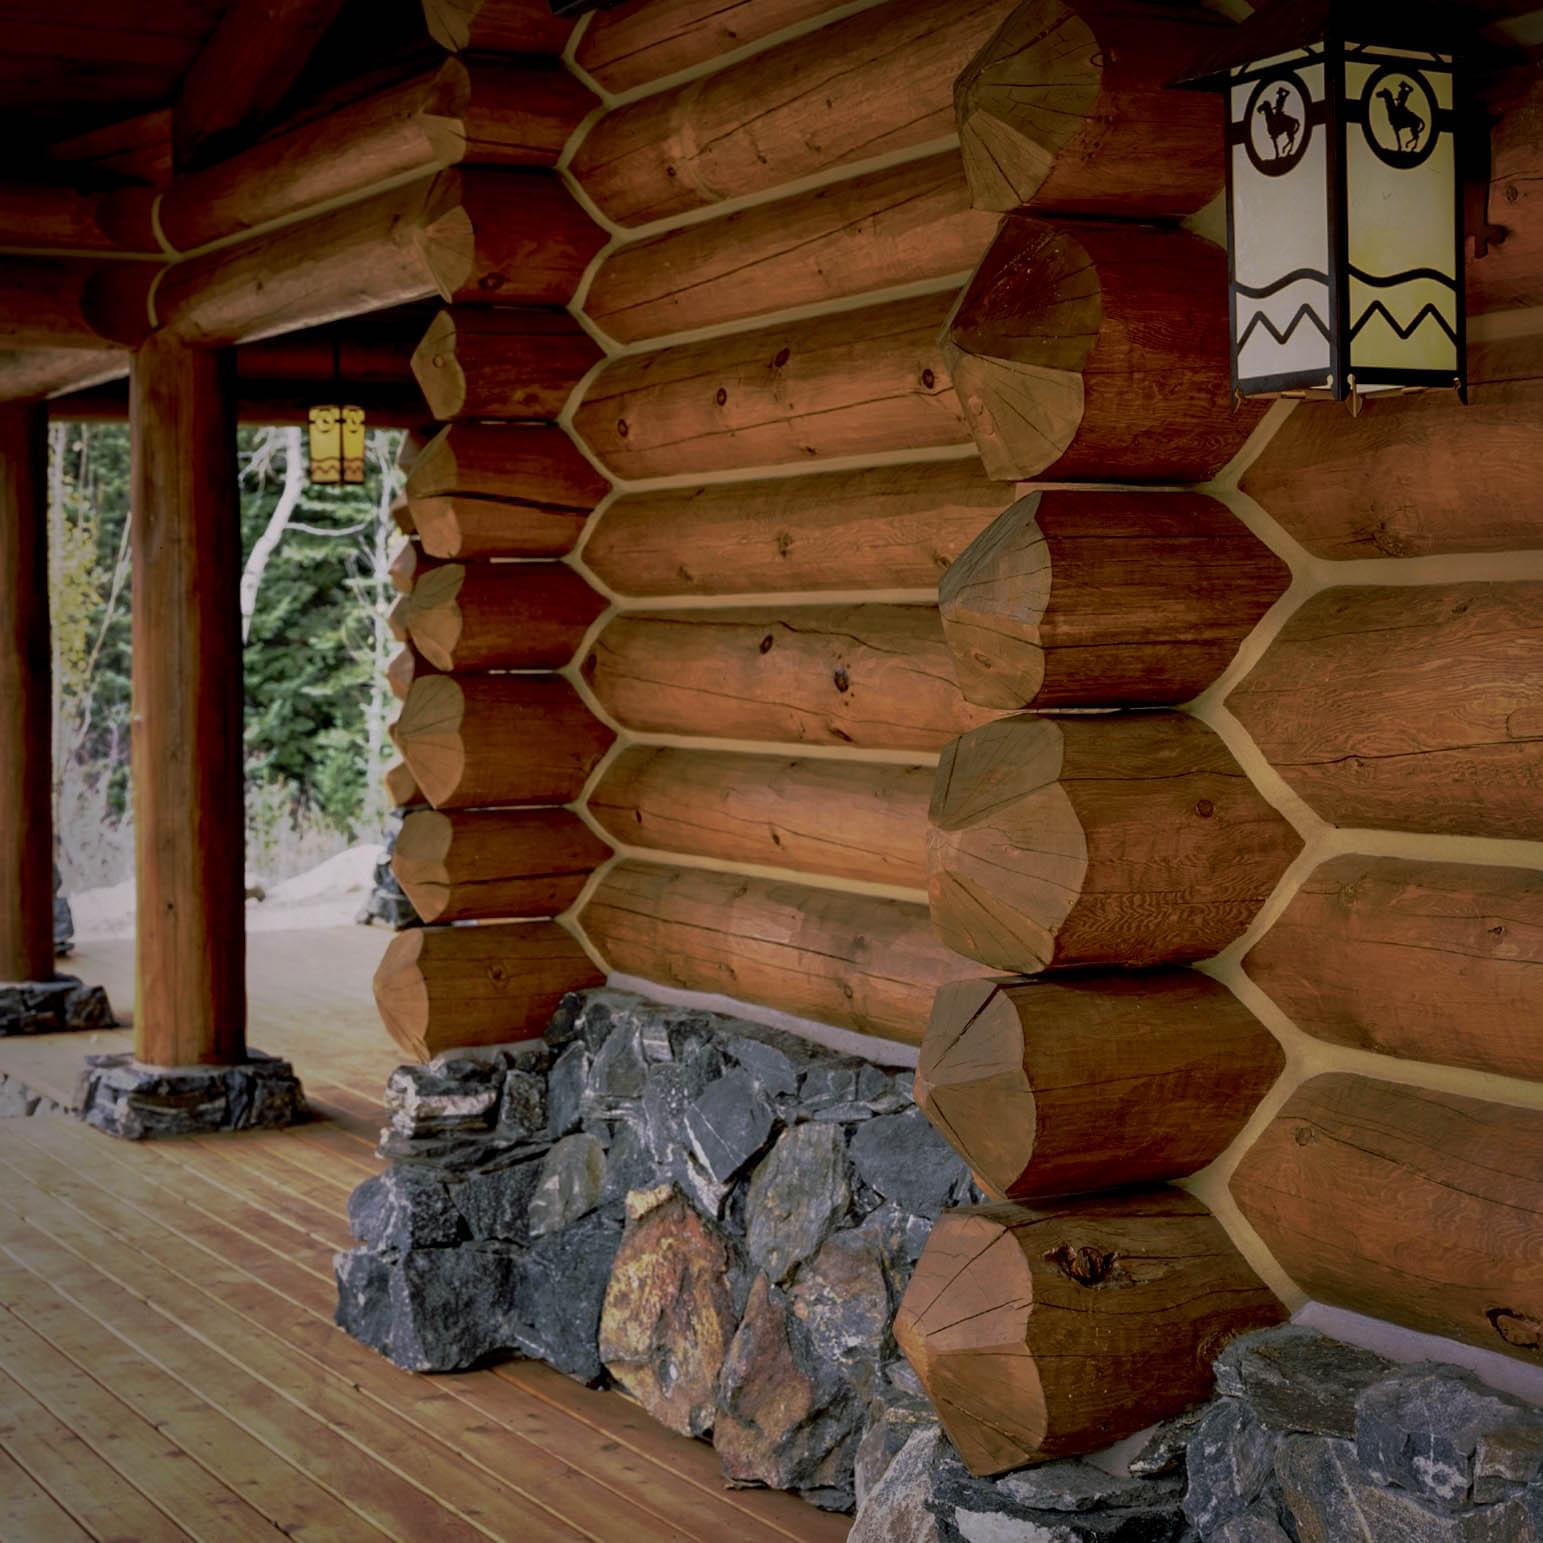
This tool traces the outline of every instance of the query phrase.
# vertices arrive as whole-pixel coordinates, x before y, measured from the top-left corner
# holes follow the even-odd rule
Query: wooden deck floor
[[[535,1364],[518,1362],[455,1377],[411,1377],[333,1327],[332,1251],[351,1245],[343,1209],[348,1190],[377,1169],[378,1091],[396,1061],[371,1007],[368,980],[387,935],[357,927],[330,933],[255,933],[251,940],[252,1044],[295,1060],[320,1119],[293,1130],[138,1144],[114,1142],[67,1118],[0,1119],[0,1538],[35,1543],[106,1540],[295,1538],[455,1543],[459,1540],[697,1540],[701,1543],[819,1543],[844,1538],[848,1525],[783,1494],[725,1490],[710,1447],[669,1435],[618,1394],[590,1392]],[[85,1049],[118,1049],[126,1034],[0,1041],[0,1068],[63,1100]],[[131,1000],[127,943],[82,950],[69,968],[108,987],[121,1012]]]

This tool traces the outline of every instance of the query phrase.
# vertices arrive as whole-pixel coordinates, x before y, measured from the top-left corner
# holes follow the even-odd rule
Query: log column
[[[158,333],[135,352],[131,380],[133,439],[133,771],[138,919],[135,1054],[142,1063],[166,1067],[236,1063],[245,1057],[244,847],[241,664],[238,594],[241,561],[234,415],[222,355]]]
[[[46,411],[39,404],[0,404],[0,574],[4,574],[6,603],[0,610],[0,981],[45,982],[54,974],[52,931],[51,700],[50,630],[46,533]]]

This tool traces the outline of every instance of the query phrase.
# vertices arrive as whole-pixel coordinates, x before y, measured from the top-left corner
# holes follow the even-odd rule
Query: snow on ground
[[[363,843],[347,849],[308,871],[269,887],[256,875],[248,874],[248,887],[263,886],[265,899],[249,898],[246,905],[247,930],[305,930],[351,924],[372,887],[373,871],[383,852],[381,845]],[[129,936],[134,932],[135,898],[133,880],[113,886],[78,892],[69,896],[78,940]]]

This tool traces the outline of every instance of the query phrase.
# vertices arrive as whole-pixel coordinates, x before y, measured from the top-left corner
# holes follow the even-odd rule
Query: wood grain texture
[[[1251,1224],[1297,1284],[1318,1300],[1535,1363],[1543,1356],[1543,1318],[1537,1297],[1538,1261],[1543,1240],[1543,1112],[1343,1074],[1316,1077],[1296,1091],[1243,1160],[1232,1180],[1232,1193]]]
[[[1543,836],[1543,582],[1518,582],[1386,588],[1334,588],[1314,596],[1286,625],[1270,649],[1228,698],[1228,705],[1280,773],[1317,813],[1333,825],[1533,839]]]
[[[396,934],[389,945],[373,980],[376,1003],[391,1038],[414,1060],[426,1061],[448,1049],[539,1038],[564,994],[602,984],[604,979],[573,934],[556,921],[527,921],[466,927],[423,927]]]
[[[573,20],[555,16],[546,0],[421,0],[425,23],[432,39],[448,51],[560,55],[573,27]]]
[[[939,607],[961,688],[969,701],[996,708],[1169,705],[1189,700],[1208,687],[1233,658],[1239,645],[1290,583],[1290,570],[1218,501],[1201,495],[1101,493],[1055,490],[1028,494],[983,531],[950,568],[940,584]]]
[[[1532,869],[1347,855],[1320,865],[1243,961],[1247,973],[1301,1029],[1329,1042],[1399,1057],[1543,1080],[1543,1049],[1535,1029],[1543,1019],[1543,875]]]
[[[1011,1199],[1090,1192],[1183,1177],[1207,1165],[1230,1144],[1286,1063],[1277,1041],[1224,986],[1192,970],[1160,970],[1051,979],[962,981],[939,989],[915,1077],[917,1102],[970,1167],[997,1193]]]
[[[400,594],[407,594],[411,592],[416,582],[439,566],[441,561],[426,554],[417,538],[412,537],[402,543],[389,564],[388,575],[393,588]]]
[[[123,248],[116,234],[105,227],[102,220],[103,198],[98,192],[63,186],[37,186],[23,182],[0,182],[0,243],[8,248],[55,249],[110,252]],[[132,249],[153,255],[159,250],[153,244],[133,244]]]
[[[770,189],[808,176],[943,139],[954,132],[951,94],[954,80],[1010,6],[1010,0],[892,0],[881,24],[860,13],[697,80],[618,108],[594,124],[570,163],[574,177],[605,214],[621,225],[632,226]]]
[[[953,294],[921,297],[616,359],[594,377],[574,418],[574,428],[610,471],[624,479],[773,466],[915,448],[969,444],[970,429],[945,367],[937,335],[953,305]]]
[[[1499,551],[1543,547],[1543,529],[1532,506],[1534,483],[1528,469],[1543,448],[1543,344],[1535,337],[1469,346],[1469,404],[1465,406],[1450,392],[1367,398],[1359,415],[1349,421],[1329,403],[1300,402],[1243,476],[1241,488],[1314,555],[1332,559],[1411,557],[1462,551]]]
[[[1543,167],[1543,78],[1533,60],[1498,75],[1485,94],[1484,108],[1494,121],[1490,134],[1490,181],[1488,191],[1488,220],[1504,228],[1504,241],[1492,242],[1483,257],[1476,257],[1470,244],[1466,273],[1467,303],[1476,314],[1543,303],[1543,209],[1538,186]]]
[[[390,806],[394,809],[402,809],[426,805],[427,801],[406,763],[399,760],[391,765],[384,774],[383,778]]]
[[[616,757],[588,799],[588,812],[620,843],[658,851],[682,853],[843,878],[920,888],[926,885],[927,806],[932,782],[931,768],[638,746]]]
[[[158,332],[134,354],[132,381],[132,634],[133,702],[132,763],[137,911],[135,1056],[151,1066],[226,1064],[241,1059],[246,1049],[244,786],[242,751],[242,648],[238,603],[241,557],[235,434],[228,371],[220,355]]]
[[[967,273],[979,262],[996,228],[995,216],[972,209],[958,151],[939,154],[617,247],[601,264],[586,295],[585,314],[609,335],[626,344],[691,329],[749,319],[804,304],[856,299],[884,288]]]
[[[1007,490],[986,477],[974,458],[730,484],[718,484],[617,497],[598,517],[584,547],[584,562],[618,594],[637,596],[803,592],[830,589],[931,588],[950,564],[1001,509]]]
[[[570,811],[555,808],[448,812],[417,810],[404,820],[392,854],[392,870],[425,923],[438,923],[495,918],[556,917],[577,899],[590,872],[610,857],[612,849]]]
[[[831,0],[634,0],[596,13],[576,48],[575,61],[610,92],[619,94],[758,41],[796,23],[817,16],[831,8]]]
[[[142,299],[157,271],[154,265],[137,263],[110,268],[92,258],[0,256],[0,344],[8,349],[93,350],[134,346],[150,328],[146,317],[116,303],[117,293],[132,293]]]
[[[432,666],[443,671],[476,671],[490,669],[558,669],[568,664],[591,623],[606,607],[606,602],[566,563],[515,563],[441,564],[417,580],[409,596],[405,624],[410,639]]]
[[[620,723],[635,731],[854,747],[932,751],[990,715],[965,703],[954,680],[937,612],[931,605],[873,605],[621,613],[605,628],[581,666],[597,697]]]
[[[1264,800],[1211,729],[1185,714],[1153,711],[1139,714],[1055,717],[1030,715],[996,720],[963,736],[945,750],[937,770],[929,840],[930,900],[934,926],[948,946],[998,968],[1025,973],[1079,966],[1132,967],[1197,960],[1221,951],[1245,930],[1303,843],[1289,824]]]
[[[520,675],[420,676],[415,679],[393,731],[398,750],[430,802],[438,809],[517,804],[563,804],[575,798],[615,735],[594,717],[568,682],[558,675]]]
[[[581,913],[581,924],[611,970],[634,974],[664,985],[721,994],[807,1018],[911,1043],[919,1043],[936,989],[946,981],[972,974],[974,967],[936,942],[923,906],[732,874],[623,862],[608,870]]]
[[[1280,1322],[1286,1312],[1238,1253],[1204,1204],[1177,1189],[1159,1189],[1029,1207],[1006,1203],[945,1211],[936,1223],[895,1318],[894,1335],[923,1384],[956,1450],[973,1472],[984,1476],[1038,1461],[1083,1455],[1207,1399],[1212,1391],[1211,1361],[1233,1337]]]
[[[590,465],[563,430],[554,426],[461,423],[448,426],[418,452],[407,472],[406,491],[414,522],[426,553],[439,559],[563,556],[575,545],[589,513],[609,491],[610,483]]]
[[[1008,215],[950,323],[947,354],[954,382],[990,475],[1005,480],[1024,479],[1199,483],[1211,477],[1235,455],[1263,414],[1265,403],[1234,405],[1229,378],[1224,253],[1184,230],[1110,222],[1053,221]]]
[[[405,700],[415,679],[420,675],[432,673],[434,669],[409,641],[389,661],[385,673],[387,684],[393,695],[400,701]]]
[[[443,419],[554,421],[586,372],[604,356],[598,346],[565,310],[552,308],[456,306],[444,309],[432,323],[412,358],[413,370],[433,417]]]
[[[30,404],[0,405],[0,572],[6,576],[7,601],[0,609],[0,981],[47,981],[54,977],[52,877],[54,858],[52,747],[52,667],[47,527],[48,513],[47,410]]]
[[[977,207],[1004,212],[1026,207],[1080,214],[1107,214],[1129,219],[1183,216],[1201,207],[1221,189],[1215,102],[1193,92],[1176,98],[1168,84],[1216,47],[1222,16],[1178,4],[1134,4],[1127,0],[1022,0],[978,53],[956,83],[955,98],[964,159]]]

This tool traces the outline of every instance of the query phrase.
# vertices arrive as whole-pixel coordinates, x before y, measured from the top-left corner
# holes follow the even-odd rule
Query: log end
[[[396,761],[384,774],[383,780],[391,807],[395,809],[403,809],[424,803],[424,797],[407,765],[402,761]]]
[[[444,672],[455,669],[457,647],[463,630],[463,617],[457,598],[466,579],[466,566],[458,563],[444,563],[419,578],[409,597],[405,625],[413,645],[431,665]]]
[[[457,418],[465,405],[467,396],[467,379],[457,356],[456,322],[452,311],[444,310],[436,317],[413,354],[411,361],[412,370],[433,416],[445,420]]]
[[[429,1018],[429,992],[420,965],[425,936],[422,929],[414,928],[397,934],[390,942],[373,978],[373,990],[377,1008],[391,1038],[414,1061],[427,1061],[433,1053],[428,1046],[426,1036]]]
[[[437,674],[415,678],[394,728],[394,738],[402,757],[429,802],[438,807],[453,797],[465,774],[466,753],[461,733],[466,701],[460,683],[451,675]]]

